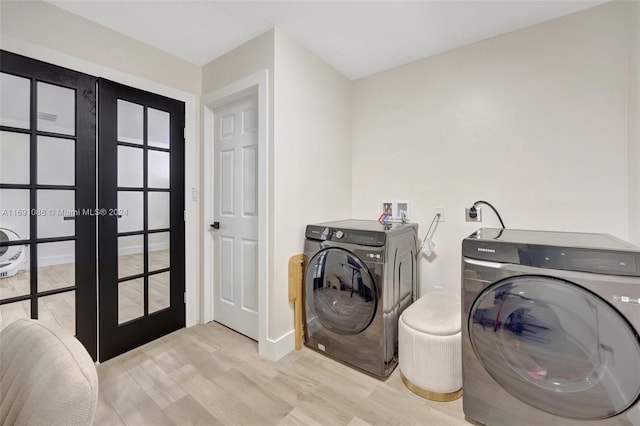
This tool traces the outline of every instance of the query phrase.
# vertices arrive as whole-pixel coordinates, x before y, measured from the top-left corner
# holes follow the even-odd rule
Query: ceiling
[[[251,39],[277,26],[300,44],[320,57],[350,79],[360,78],[407,63],[604,3],[602,0],[558,0],[554,1],[534,0],[489,1],[485,0],[407,1],[401,0],[367,1],[179,1],[50,0],[49,3],[153,46],[197,65],[203,65]]]

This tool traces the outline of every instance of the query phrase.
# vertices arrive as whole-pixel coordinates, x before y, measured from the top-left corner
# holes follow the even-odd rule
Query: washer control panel
[[[362,230],[342,229],[338,229],[330,227],[314,225],[308,225],[306,231],[306,238],[323,241],[333,241],[368,246],[380,247],[384,245],[386,241],[386,236],[384,232],[379,232]]]

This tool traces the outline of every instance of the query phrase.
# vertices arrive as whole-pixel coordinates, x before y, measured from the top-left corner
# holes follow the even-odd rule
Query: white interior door
[[[258,112],[257,93],[229,103],[214,110],[215,123],[214,128],[214,224],[212,224],[212,237],[214,241],[214,320],[223,324],[255,340],[258,339],[258,184]]]

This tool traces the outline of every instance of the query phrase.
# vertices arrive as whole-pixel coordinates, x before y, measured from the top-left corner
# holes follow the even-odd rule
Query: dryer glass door
[[[332,332],[348,335],[358,334],[367,328],[375,314],[377,302],[377,294],[375,284],[368,267],[356,256],[350,251],[340,248],[328,248],[319,252],[310,260],[305,277],[307,305],[307,318],[316,317],[321,325]]]
[[[613,416],[625,410],[635,402],[640,394],[640,343],[636,334],[625,318],[606,302],[578,285],[561,279],[539,276],[519,276],[497,282],[485,289],[473,304],[469,319],[469,335],[476,354],[489,374],[508,392],[524,402],[548,413],[576,419],[600,419]]]

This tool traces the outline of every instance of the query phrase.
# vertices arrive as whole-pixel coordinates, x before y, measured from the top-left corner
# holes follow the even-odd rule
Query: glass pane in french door
[[[31,124],[30,119],[31,108],[30,104],[31,80],[20,76],[4,72],[0,72],[0,125],[10,127],[24,129],[29,129]]]
[[[37,319],[75,334],[92,356],[96,358],[95,219],[90,213],[95,209],[95,100],[96,78],[0,50],[0,329],[21,318]]]
[[[100,354],[101,361],[133,348],[184,326],[184,135],[184,104],[161,96],[120,85],[106,80],[99,80],[100,117],[99,154],[101,161],[99,184],[99,205],[107,213],[99,218]]]

